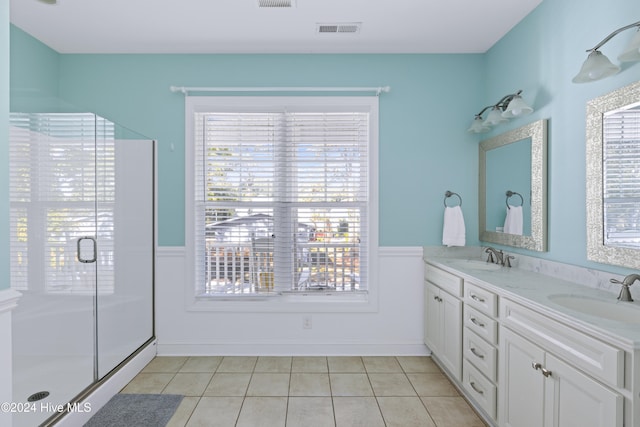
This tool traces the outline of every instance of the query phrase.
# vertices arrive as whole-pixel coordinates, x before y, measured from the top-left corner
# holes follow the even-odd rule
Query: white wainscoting
[[[185,282],[185,249],[181,247],[159,247],[156,286],[156,331],[159,355],[425,355],[429,353],[423,342],[423,276],[422,247],[380,247],[377,268],[378,279],[377,302],[375,310],[353,312],[333,310],[307,312],[283,311],[274,306],[274,310],[210,311],[191,311],[192,301],[186,301],[185,286],[193,286]],[[310,317],[312,326],[309,330],[303,328],[303,320]]]
[[[16,306],[21,294],[11,288],[0,291],[0,344],[0,383],[0,403],[5,402],[12,402],[12,353],[11,312]],[[0,411],[0,425],[10,427],[12,424],[12,416],[10,412]]]

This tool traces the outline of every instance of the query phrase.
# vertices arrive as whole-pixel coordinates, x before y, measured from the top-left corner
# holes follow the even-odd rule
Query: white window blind
[[[604,243],[620,246],[640,247],[640,109],[628,109],[615,112],[604,117],[604,145],[603,162],[604,184],[603,188],[605,232]]]
[[[195,188],[194,201],[196,292],[200,295],[259,294],[276,295],[283,292],[312,291],[360,292],[367,290],[369,179],[370,113],[366,111],[351,111],[330,106],[297,109],[289,105],[262,109],[236,107],[195,113]]]

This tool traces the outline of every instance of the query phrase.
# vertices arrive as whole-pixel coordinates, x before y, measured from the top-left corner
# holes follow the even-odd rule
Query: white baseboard
[[[157,349],[156,340],[150,343],[139,353],[124,366],[96,389],[92,393],[79,403],[78,408],[85,408],[90,407],[90,411],[82,412],[71,412],[65,415],[56,425],[56,427],[75,427],[84,425],[87,421],[115,395],[121,390],[155,357]]]
[[[214,355],[223,356],[343,356],[406,356],[429,355],[430,353],[423,343],[391,344],[364,344],[352,343],[348,344],[322,343],[279,344],[275,343],[225,343],[210,344],[158,344],[158,356],[210,356]]]

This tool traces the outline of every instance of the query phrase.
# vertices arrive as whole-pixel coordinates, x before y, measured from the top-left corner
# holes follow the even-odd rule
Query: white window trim
[[[378,97],[364,96],[347,97],[339,96],[308,97],[304,96],[286,97],[261,96],[257,97],[195,96],[185,96],[185,103],[185,285],[185,307],[187,311],[259,312],[373,312],[378,310],[378,240],[379,207],[378,199],[379,189],[378,185],[379,121]],[[194,269],[195,249],[194,193],[195,183],[193,168],[195,163],[194,136],[194,113],[211,111],[212,107],[244,107],[251,106],[261,110],[295,104],[297,106],[339,106],[349,110],[356,108],[370,113],[369,182],[368,230],[369,240],[368,256],[369,276],[368,292],[366,294],[342,295],[338,293],[321,293],[315,292],[286,294],[275,297],[251,296],[229,297],[214,296],[198,297],[195,292],[195,273]]]

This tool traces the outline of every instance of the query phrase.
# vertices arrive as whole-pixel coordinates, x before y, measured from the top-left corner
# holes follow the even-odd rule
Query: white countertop
[[[487,271],[474,268],[460,263],[461,258],[433,256],[427,255],[425,261],[435,266],[448,271],[497,293],[502,296],[527,306],[583,332],[627,350],[640,349],[640,301],[624,302],[616,300],[617,295],[603,290],[592,288],[568,281],[523,269],[503,267],[499,269]],[[571,310],[553,302],[549,297],[555,295],[568,295],[586,297],[610,301],[612,310],[615,310],[617,305],[626,305],[625,309],[638,309],[638,318],[637,323],[623,322],[589,315],[576,310]]]

